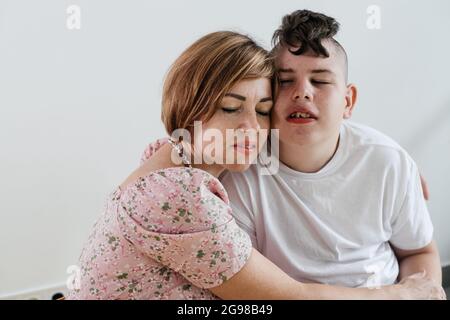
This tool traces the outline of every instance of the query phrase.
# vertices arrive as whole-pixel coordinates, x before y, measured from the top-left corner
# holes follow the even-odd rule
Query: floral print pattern
[[[252,247],[248,235],[238,227],[231,213],[228,197],[224,188],[216,178],[204,171],[194,168],[174,167],[152,172],[129,185],[122,191],[119,187],[109,195],[104,211],[96,223],[82,251],[79,262],[81,277],[78,288],[69,291],[68,299],[218,299],[208,289],[219,285],[231,277],[243,267],[250,255]],[[161,139],[148,146],[141,159],[141,163],[146,161],[157,150],[166,143],[168,139]]]

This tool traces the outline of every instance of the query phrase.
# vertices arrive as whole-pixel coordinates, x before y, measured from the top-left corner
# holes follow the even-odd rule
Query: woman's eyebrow
[[[224,95],[227,96],[229,96],[237,99],[241,101],[246,101],[246,97],[243,96],[238,94],[232,93],[228,93]],[[263,102],[272,101],[272,97],[266,97],[264,98],[263,98],[259,101],[260,103]]]
[[[263,98],[259,101],[260,103],[263,102],[272,101],[272,97],[266,97],[264,98]]]
[[[229,96],[242,101],[246,101],[246,97],[233,93],[229,93],[225,94],[225,96]]]

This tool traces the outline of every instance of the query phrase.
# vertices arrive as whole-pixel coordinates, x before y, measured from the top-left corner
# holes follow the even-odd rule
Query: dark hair
[[[345,62],[345,76],[347,79],[347,54],[345,50],[342,46],[334,37],[339,30],[340,25],[335,19],[324,14],[306,10],[298,10],[283,17],[281,26],[274,32],[272,39],[273,47],[273,51],[276,51],[279,46],[286,45],[293,47],[300,47],[296,50],[288,50],[295,55],[301,55],[309,51],[313,52],[318,56],[325,57],[329,57],[329,52],[323,45],[323,40],[330,40],[334,45],[338,51],[342,52]]]
[[[298,50],[290,52],[296,55],[300,55],[303,54],[309,50],[311,50],[319,56],[329,57],[329,53],[322,43],[322,40],[331,40],[340,46],[340,44],[333,38],[339,30],[339,23],[333,18],[320,13],[313,12],[308,10],[298,10],[290,14],[284,16],[280,28],[276,30],[272,38],[272,40],[274,47],[285,44],[296,47],[300,46]]]

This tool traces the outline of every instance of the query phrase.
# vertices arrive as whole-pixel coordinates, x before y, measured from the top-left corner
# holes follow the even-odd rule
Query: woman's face
[[[270,113],[273,106],[273,102],[270,79],[264,78],[254,79],[242,80],[232,87],[219,104],[212,118],[207,122],[202,124],[202,133],[197,129],[194,138],[195,144],[194,149],[198,150],[199,137],[202,137],[202,146],[203,162],[220,167],[220,169],[227,169],[233,171],[245,171],[255,159],[266,142],[270,126]]]

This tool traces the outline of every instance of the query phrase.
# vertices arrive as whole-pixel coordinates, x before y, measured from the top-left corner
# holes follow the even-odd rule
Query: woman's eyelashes
[[[237,108],[225,107],[223,107],[221,108],[223,112],[230,114],[239,112],[241,109],[241,107]],[[269,116],[270,114],[270,108],[267,112],[267,110],[255,110],[256,112],[257,113],[262,116]]]
[[[268,111],[261,111],[263,110],[259,111],[258,110],[256,111],[259,115],[264,116],[269,116],[270,114],[270,110]]]
[[[222,110],[226,113],[233,113],[241,109],[239,108],[234,108],[222,107]]]

